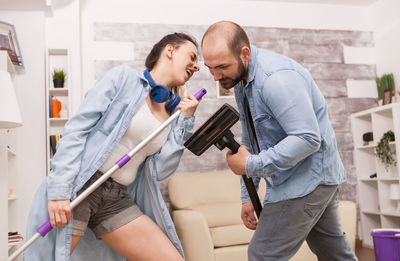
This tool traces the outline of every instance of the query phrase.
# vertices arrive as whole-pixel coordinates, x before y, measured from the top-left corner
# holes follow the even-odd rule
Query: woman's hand
[[[48,210],[50,218],[50,221],[53,228],[64,226],[68,223],[70,219],[72,214],[70,206],[70,200],[49,200],[48,203]]]
[[[190,95],[180,100],[182,101],[178,104],[177,109],[181,110],[182,114],[185,116],[193,116],[199,103],[199,101],[193,96],[195,95]]]

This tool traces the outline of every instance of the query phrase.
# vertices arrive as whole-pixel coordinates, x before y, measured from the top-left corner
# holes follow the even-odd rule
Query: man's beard
[[[238,83],[245,78],[246,75],[248,70],[240,59],[238,59],[238,73],[234,78],[226,77],[219,80],[220,85],[225,89],[230,89],[236,85]]]

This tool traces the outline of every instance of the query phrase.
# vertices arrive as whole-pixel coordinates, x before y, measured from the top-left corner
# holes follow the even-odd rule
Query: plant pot
[[[62,79],[53,79],[53,83],[55,88],[60,88],[64,87],[64,80]]]

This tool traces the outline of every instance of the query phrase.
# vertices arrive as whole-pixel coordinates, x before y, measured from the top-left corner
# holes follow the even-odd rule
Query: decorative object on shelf
[[[52,100],[52,114],[53,118],[60,118],[60,114],[61,108],[62,106],[60,101],[54,98]]]
[[[385,132],[382,137],[378,143],[376,148],[375,149],[375,154],[382,162],[385,166],[385,168],[387,171],[391,164],[392,165],[396,166],[396,160],[395,160],[392,152],[390,149],[389,142],[394,141],[395,137],[393,131],[388,130],[390,131]]]
[[[60,117],[63,118],[68,118],[68,110],[66,106],[66,103],[64,102],[62,102],[61,106]]]
[[[0,22],[0,50],[6,50],[8,53],[11,60],[14,65],[15,68],[24,69],[24,65],[19,45],[16,33],[15,27],[11,24],[1,21]]]
[[[383,99],[385,90],[390,89],[394,90],[395,88],[394,78],[393,73],[389,73],[391,74],[385,74],[380,77],[377,77],[376,80],[378,94],[378,98],[379,100]]]
[[[399,213],[400,213],[400,184],[390,184],[390,199],[392,200],[396,200],[397,202],[397,207],[396,212]]]
[[[65,70],[59,69],[60,70],[54,69],[53,74],[53,83],[55,88],[63,88],[64,86],[64,82],[66,75],[64,71]]]
[[[21,116],[12,81],[10,74],[6,71],[0,71],[0,129],[5,129],[14,128],[22,126]],[[1,38],[1,33],[0,36]]]
[[[20,242],[24,240],[23,236],[17,232],[8,232],[8,243],[13,243]]]
[[[9,187],[8,190],[8,198],[11,198],[13,194],[13,189]]]
[[[392,102],[393,90],[394,89],[391,88],[384,90],[383,94],[382,105],[390,104]]]
[[[372,145],[373,143],[373,133],[371,132],[367,132],[363,134],[363,139],[364,145]]]

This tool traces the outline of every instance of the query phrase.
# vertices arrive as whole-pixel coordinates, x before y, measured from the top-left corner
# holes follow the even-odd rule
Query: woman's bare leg
[[[183,261],[183,259],[177,250],[167,237],[155,223],[146,215],[142,215],[129,223],[103,236],[102,239],[112,248],[121,255],[129,260],[142,261],[140,260],[151,261],[157,261],[161,260],[166,261]]]
[[[75,248],[79,242],[82,237],[73,235],[72,234],[71,245],[70,255],[72,255],[73,252]]]

